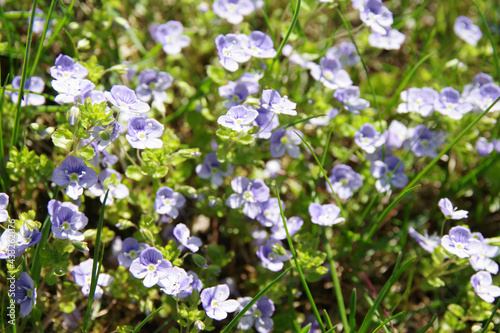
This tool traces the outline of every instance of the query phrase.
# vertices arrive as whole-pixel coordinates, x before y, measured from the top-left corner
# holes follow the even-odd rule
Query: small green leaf
[[[201,268],[205,268],[207,264],[207,260],[202,256],[198,254],[193,254],[192,257],[195,264]]]
[[[87,146],[77,151],[77,152],[75,155],[78,157],[80,157],[86,161],[88,161],[92,159],[94,157],[95,153],[94,149],[90,146]]]
[[[125,172],[126,177],[138,181],[142,179],[143,175],[143,174],[138,166],[134,165],[129,165],[131,166],[128,166]]]
[[[209,65],[207,67],[207,73],[208,77],[212,79],[215,83],[220,84],[218,85],[226,84],[225,75],[225,71],[221,67]]]
[[[76,308],[76,306],[74,302],[60,302],[59,305],[60,308],[63,313],[67,313],[69,314],[73,312]]]
[[[69,150],[73,141],[73,133],[72,133],[68,130],[63,128],[59,128],[53,133],[51,137],[53,142],[55,146],[66,150]]]

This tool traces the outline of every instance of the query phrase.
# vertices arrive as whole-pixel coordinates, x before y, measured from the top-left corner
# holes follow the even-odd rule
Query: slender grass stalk
[[[41,229],[42,235],[40,242],[37,244],[34,255],[31,268],[31,278],[33,279],[35,288],[37,288],[40,277],[41,271],[41,261],[40,256],[43,249],[48,239],[50,232],[52,223],[50,221],[50,215],[47,215],[44,221]],[[59,187],[57,185],[53,193],[52,199],[56,199],[59,191]]]
[[[76,0],[72,0],[70,4],[64,17],[59,21],[57,25],[54,29],[52,34],[47,44],[44,48],[42,52],[43,53],[45,54],[51,45],[58,36],[60,32],[63,28],[65,25],[68,18],[71,13]]]
[[[356,289],[353,289],[351,295],[350,311],[349,316],[349,328],[354,332],[356,328],[356,309],[357,297],[357,293]]]
[[[310,303],[314,314],[322,332],[327,333],[323,323],[320,315],[313,298],[298,260],[297,254],[294,247],[292,240],[287,227],[286,220],[283,210],[277,184],[275,188],[276,192],[278,201],[281,215],[287,237],[287,239],[293,258],[295,265],[305,292]]]
[[[51,0],[51,2],[47,16],[45,22],[43,31],[40,37],[39,45],[32,66],[31,64],[31,68],[29,76],[33,75],[43,50],[43,44],[45,40],[46,34],[49,28],[50,23],[53,11],[57,2],[57,0]]]
[[[140,330],[149,320],[161,310],[164,308],[160,307],[154,311],[148,316],[139,324],[137,326],[134,330],[133,333],[137,333],[141,331]]]
[[[33,0],[32,11],[31,10],[30,22],[28,30],[27,43],[25,49],[23,62],[21,79],[19,93],[16,108],[15,116],[14,121],[14,125],[11,140],[11,146],[13,147],[17,145],[20,118],[21,114],[21,105],[23,100],[24,92],[24,88],[26,80],[28,74],[29,60],[29,56],[31,47],[33,31],[34,22],[38,0]]]
[[[267,3],[268,2],[264,1],[264,5],[262,7],[262,12],[264,19],[265,22],[271,38],[273,42],[273,46],[276,42],[275,41],[275,35],[270,24],[269,18],[266,11]]]
[[[497,50],[497,45],[495,42],[491,33],[489,25],[483,13],[480,9],[476,1],[477,0],[472,0],[473,3],[477,9],[479,14],[480,14],[482,20],[485,27],[486,33],[491,44],[491,46],[493,50],[493,59],[495,64],[497,80],[499,80],[500,78],[500,67],[499,58]]]
[[[492,321],[500,306],[500,299],[496,304],[491,314],[488,319],[484,325],[482,331],[481,329],[481,333],[486,333],[488,330],[489,332],[488,327],[489,325]]]
[[[379,332],[378,331],[379,329],[383,327],[388,323],[404,314],[404,312],[401,312],[397,314],[390,317],[386,319],[381,323],[377,327],[377,328],[373,330],[373,333]]]
[[[257,294],[231,321],[222,331],[221,333],[229,333],[231,330],[238,322],[251,307],[265,294],[268,290],[285,276],[292,268],[293,267],[289,267],[275,279]]]
[[[386,296],[390,290],[390,289],[407,267],[414,259],[414,257],[411,257],[401,264],[402,257],[402,253],[399,252],[395,267],[389,279],[384,286],[375,300],[373,306],[371,306],[362,323],[360,328],[356,333],[366,333],[368,330],[372,320],[372,316],[380,304]]]
[[[324,308],[323,310],[323,314],[325,319],[326,325],[328,327],[325,327],[329,330],[333,328],[333,326],[331,322],[330,318],[326,310]]]
[[[437,316],[438,315],[434,314],[430,321],[423,327],[419,330],[418,331],[417,333],[423,333],[427,332],[427,331],[432,325],[437,318]],[[492,313],[492,317],[495,314],[496,310]],[[484,333],[484,330],[483,332],[480,333]],[[499,303],[500,305],[500,302]]]
[[[98,224],[96,239],[94,247],[94,255],[90,289],[85,317],[83,325],[83,332],[88,332],[90,318],[92,305],[94,300],[95,291],[100,270],[102,263],[102,258],[103,258],[102,254],[99,261],[99,254],[101,247],[101,232],[102,234],[104,216],[107,198],[109,193],[109,188],[106,192],[103,202]],[[97,267],[99,263],[99,272]]]

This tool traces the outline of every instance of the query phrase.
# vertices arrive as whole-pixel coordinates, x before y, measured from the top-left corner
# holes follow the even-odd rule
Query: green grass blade
[[[32,11],[31,10],[30,22],[28,30],[27,43],[25,49],[24,57],[23,62],[21,79],[19,93],[17,102],[16,107],[13,130],[11,140],[11,146],[13,147],[17,145],[20,118],[21,114],[21,103],[23,99],[24,93],[24,88],[26,80],[28,74],[29,60],[29,56],[31,47],[33,31],[34,22],[38,0],[33,0]]]
[[[379,325],[376,329],[374,329],[372,333],[376,333],[379,329],[383,327],[388,323],[393,320],[399,317],[405,313],[403,312],[401,312],[397,314],[390,317],[386,319],[380,324]]]
[[[143,326],[157,313],[164,308],[161,307],[157,309],[148,316],[139,324],[137,326],[134,330],[133,333],[138,333]]]
[[[496,304],[490,316],[484,325],[483,329],[482,329],[481,333],[486,333],[488,329],[489,324],[491,323],[500,306],[500,299]]]
[[[354,332],[356,328],[356,309],[357,297],[357,293],[356,289],[354,289],[352,290],[350,307],[349,320],[349,328]]]
[[[482,20],[485,27],[486,33],[491,44],[491,46],[493,50],[493,57],[497,74],[496,76],[498,81],[500,78],[500,70],[499,57],[497,51],[497,46],[494,40],[490,30],[490,27],[483,13],[480,9],[476,1],[472,0],[473,3],[477,9],[479,14],[480,14]]]
[[[229,333],[230,331],[238,322],[251,307],[267,292],[270,288],[284,277],[292,268],[293,267],[289,267],[275,279],[257,294],[233,319],[222,331],[222,333]]]
[[[64,27],[71,13],[73,8],[76,1],[77,0],[72,0],[69,6],[65,15],[56,26],[53,30],[53,32],[47,43],[47,44],[43,49],[42,54],[46,54],[48,50],[51,45],[54,41],[59,35],[60,32]]]
[[[293,257],[294,262],[302,284],[305,292],[312,308],[314,314],[321,330],[323,333],[327,332],[325,328],[320,315],[313,298],[298,260],[297,254],[294,247],[292,240],[287,227],[286,220],[282,206],[278,188],[277,184],[275,188],[279,205],[281,216],[284,226],[285,231],[287,236],[287,240]]]
[[[57,2],[57,0],[51,0],[51,2],[47,16],[45,20],[45,23],[43,31],[40,37],[40,39],[38,49],[33,62],[31,66],[30,75],[31,76],[33,76],[35,70],[43,50],[43,45],[46,35],[47,31],[48,31],[53,11]]]
[[[102,261],[102,254],[99,261],[99,254],[101,246],[101,234],[103,227],[103,223],[106,204],[109,192],[109,189],[108,189],[103,200],[102,207],[98,223],[95,245],[94,246],[94,257],[93,262],[92,277],[87,307],[84,321],[83,326],[83,332],[88,332],[89,323],[90,319],[91,309],[94,299],[95,291]],[[99,263],[99,270],[96,268]]]
[[[437,318],[437,316],[438,315],[434,314],[429,323],[428,323],[423,327],[419,330],[418,329],[417,333],[423,333],[427,332],[428,328],[430,328],[434,322]],[[493,314],[495,313],[494,311]]]
[[[373,314],[390,290],[393,284],[398,280],[399,276],[403,273],[406,268],[414,259],[414,256],[408,259],[401,265],[402,254],[403,253],[399,252],[395,267],[389,279],[384,286],[375,300],[373,305],[368,312],[364,319],[358,332],[359,333],[364,333],[368,330],[371,323]]]

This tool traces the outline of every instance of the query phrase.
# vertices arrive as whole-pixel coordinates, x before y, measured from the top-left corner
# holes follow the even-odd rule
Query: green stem
[[[31,64],[30,76],[32,76],[33,75],[36,68],[43,49],[43,45],[50,23],[53,11],[54,11],[55,5],[57,2],[57,0],[52,0],[49,9],[45,22],[43,31],[41,35],[37,52],[35,56],[35,58],[32,65]]]

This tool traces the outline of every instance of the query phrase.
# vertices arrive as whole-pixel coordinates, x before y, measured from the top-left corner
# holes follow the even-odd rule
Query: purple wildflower
[[[182,194],[175,192],[169,187],[163,185],[156,193],[156,198],[154,204],[154,209],[156,213],[161,214],[166,214],[174,219],[178,216],[180,208],[185,204],[186,200]]]
[[[351,198],[354,191],[358,190],[363,184],[363,182],[360,174],[354,171],[350,166],[341,164],[336,166],[332,169],[331,174],[329,180],[333,188],[334,193],[338,195],[339,198],[343,200],[347,200]],[[327,185],[327,189],[330,193],[333,190]]]
[[[404,142],[407,138],[407,134],[408,130],[406,126],[398,121],[397,120],[393,120],[388,128],[384,133],[385,141],[385,148],[401,148]]]
[[[88,74],[88,70],[77,62],[74,62],[72,58],[66,55],[60,54],[55,61],[55,65],[50,68],[50,75],[56,80],[79,79],[84,79]]]
[[[411,88],[402,92],[401,93],[401,98],[404,103],[399,104],[397,111],[399,113],[417,112],[423,117],[429,116],[434,110],[434,102],[438,99],[439,95],[434,89],[424,87],[420,89],[418,88]]]
[[[269,89],[267,89],[262,92],[261,104],[263,108],[276,114],[284,114],[293,116],[297,115],[296,107],[296,103],[290,101],[287,96],[281,97],[277,91]]]
[[[396,188],[402,188],[406,186],[408,182],[408,178],[404,172],[404,162],[400,161],[400,159],[394,156],[390,156],[385,159],[385,163],[379,160],[374,162],[373,163],[370,169],[371,172],[374,177],[377,178],[375,185],[377,189],[380,193],[384,193],[390,190],[391,185]]]
[[[435,248],[440,246],[440,237],[435,234],[430,236],[428,235],[427,230],[424,231],[424,235],[422,235],[416,231],[413,227],[409,227],[409,235],[416,240],[419,245],[426,251],[432,254]]]
[[[217,0],[213,2],[212,8],[215,14],[221,18],[226,19],[230,23],[234,24],[238,24],[243,21],[243,17],[252,13],[255,9],[254,4],[249,0]]]
[[[193,281],[193,277],[187,274],[185,270],[179,267],[171,267],[173,268],[168,268],[166,276],[158,281],[158,285],[164,293],[168,295],[172,295],[173,297],[178,298],[179,294],[183,293],[188,290],[191,285]]]
[[[389,9],[383,5],[381,0],[366,0],[364,4],[360,10],[360,19],[375,32],[380,34],[384,34],[386,29],[390,28],[393,22],[393,16]]]
[[[20,305],[20,313],[23,318],[27,316],[31,313],[33,305],[37,304],[36,303],[36,289],[34,286],[34,282],[27,272],[21,272],[19,276],[19,280],[15,280],[15,291],[13,294],[13,298],[16,304]]]
[[[64,80],[54,80],[51,82],[53,89],[60,93],[55,97],[55,101],[60,104],[70,103],[74,104],[82,100],[83,96],[87,94],[95,88],[95,85],[90,81],[86,79],[80,79],[71,78]]]
[[[332,48],[328,49],[325,56],[328,58],[335,58],[339,60],[343,68],[350,66],[354,66],[361,60],[357,52],[355,45],[351,42],[344,41],[337,46],[333,46]]]
[[[267,201],[261,204],[261,212],[256,218],[262,226],[267,227],[271,227],[274,225],[278,224],[281,219],[281,214],[279,206],[278,198],[271,198]],[[282,201],[282,206],[284,210],[284,204]]]
[[[453,119],[457,120],[462,119],[463,115],[471,111],[473,107],[470,103],[466,102],[460,97],[460,93],[456,90],[450,87],[448,87],[441,90],[439,97],[435,103],[435,109],[440,113],[448,116]]]
[[[377,32],[372,31],[368,39],[369,44],[373,47],[380,48],[388,50],[399,50],[406,38],[406,36],[398,30],[388,28],[385,33],[381,34]]]
[[[114,85],[108,93],[108,91],[104,92],[107,99],[116,107],[122,112],[131,115],[143,114],[150,110],[150,108],[148,104],[137,99],[135,92],[131,89],[123,85]]]
[[[130,267],[132,261],[139,257],[143,250],[149,247],[146,243],[139,243],[136,239],[132,237],[127,237],[122,243],[122,248],[120,253],[119,253],[117,258],[120,266],[126,267]]]
[[[325,226],[329,226],[340,223],[344,222],[346,218],[339,217],[341,212],[340,208],[333,204],[328,204],[322,205],[315,203],[310,203],[308,210],[311,216],[311,221],[316,224]]]
[[[73,268],[72,273],[73,278],[76,284],[82,287],[82,293],[87,297],[89,296],[90,292],[92,277],[93,263],[93,259],[88,259]],[[107,287],[113,282],[114,278],[107,274],[101,273],[98,277],[94,297],[97,300],[101,298],[103,294],[103,289],[100,287]]]
[[[160,138],[163,134],[164,126],[154,119],[153,118],[147,119],[143,117],[133,117],[128,120],[127,129],[126,139],[133,148],[140,149],[158,149],[163,146],[163,142]]]
[[[241,104],[250,94],[254,94],[260,91],[260,86],[257,82],[262,78],[262,74],[256,74],[244,73],[238,80],[234,81],[229,81],[227,85],[221,86],[218,90],[221,97],[227,100],[230,100],[225,103],[226,108],[230,109],[233,105],[234,106]]]
[[[336,58],[322,57],[320,61],[319,65],[313,63],[309,65],[311,76],[316,80],[320,82],[326,87],[330,89],[335,90],[340,88],[344,88],[348,87],[352,85],[352,81],[350,78],[348,73],[344,70],[342,68],[340,61]]]
[[[76,200],[83,192],[83,188],[90,188],[97,182],[98,178],[94,170],[86,165],[82,158],[73,156],[69,156],[60,164],[62,165],[53,171],[51,181],[55,183],[59,186],[67,186],[66,193],[71,199]]]
[[[463,219],[468,217],[468,211],[462,210],[458,210],[456,209],[448,198],[443,198],[439,200],[438,205],[441,211],[447,220],[448,219],[453,219],[458,220]]]
[[[247,53],[246,49],[245,42],[248,37],[243,34],[238,35],[232,34],[222,35],[221,33],[215,40],[219,60],[222,66],[226,69],[232,72],[236,71],[239,67],[239,63],[243,63],[251,59],[251,55]]]
[[[328,111],[327,111],[326,115],[313,118],[309,120],[309,123],[315,126],[320,127],[327,126],[333,118],[337,116],[339,112],[337,108],[333,108]]]
[[[210,179],[212,184],[216,186],[221,186],[223,182],[223,178],[228,176],[232,174],[234,170],[233,166],[228,162],[226,171],[223,171],[220,169],[221,163],[219,162],[215,153],[210,153],[205,156],[204,162],[196,166],[196,172],[199,177],[203,179]]]
[[[492,285],[493,281],[490,273],[482,271],[475,274],[471,277],[470,282],[474,289],[477,295],[485,301],[489,303],[493,303],[496,297],[500,296],[500,287]]]
[[[475,232],[477,233],[472,233],[472,236],[477,238],[478,240],[482,242],[483,248],[482,252],[476,255],[472,255],[469,259],[472,268],[476,271],[486,270],[492,274],[497,274],[499,270],[499,266],[494,260],[490,259],[498,256],[500,251],[500,247],[496,246],[489,245],[489,239],[485,239],[481,233]]]
[[[274,250],[278,247],[282,247],[282,241],[278,240],[272,238],[268,240],[263,244],[259,247],[256,253],[257,257],[262,261],[262,265],[263,267],[275,272],[280,271],[284,266],[284,262],[289,261],[289,254],[287,250],[285,255],[279,254]]]
[[[272,131],[280,126],[279,119],[274,113],[263,108],[260,108],[257,110],[259,114],[255,120],[253,125],[259,126],[260,128],[259,132],[256,135],[257,138],[264,139],[268,139],[272,136]]]
[[[201,290],[203,286],[202,281],[199,279],[197,274],[192,271],[188,271],[187,274],[192,278],[189,286],[181,291],[181,292],[177,294],[177,298],[180,299],[185,298],[191,295],[193,291],[194,290],[201,291]]]
[[[144,278],[143,283],[145,287],[149,288],[153,286],[158,283],[158,281],[166,277],[169,272],[169,268],[172,268],[172,264],[168,260],[164,259],[162,253],[155,248],[147,248],[142,251],[139,258],[133,260],[130,266],[130,272],[135,278],[142,279]]]
[[[26,105],[39,106],[45,104],[45,97],[39,94],[33,94],[36,93],[43,93],[45,86],[43,79],[39,77],[29,77],[31,78],[26,78],[24,88],[24,96],[21,102],[21,106],[28,106]],[[21,80],[21,76],[15,76],[12,82],[12,88],[16,90],[20,90]],[[11,97],[13,103],[18,103],[19,92],[17,91],[13,91]],[[33,92],[35,93],[28,93]]]
[[[254,57],[261,58],[274,58],[277,52],[274,48],[273,42],[271,38],[266,34],[260,31],[254,31],[249,34],[247,40],[246,49],[246,53]]]
[[[286,220],[287,227],[289,235],[292,236],[298,232],[304,223],[303,219],[299,217],[294,216],[287,219]],[[271,237],[278,240],[283,240],[287,238],[286,232],[283,221],[280,216],[280,218],[277,223],[271,227],[271,233],[272,231]]]
[[[500,102],[497,102],[493,107],[492,105],[500,96],[500,87],[493,83],[488,83],[481,86],[481,87],[472,92],[470,96],[466,100],[471,102],[479,111],[484,111],[491,106],[490,112],[499,111],[500,109]]]
[[[180,223],[175,226],[173,233],[175,237],[182,245],[178,248],[182,250],[182,247],[186,247],[193,252],[197,252],[202,245],[202,242],[200,238],[192,236],[190,236],[190,229],[184,224]]]
[[[69,202],[62,203],[54,199],[49,201],[47,208],[51,218],[52,225],[51,229],[55,238],[64,239],[68,239],[72,241],[83,241],[85,237],[79,230],[83,229],[88,224],[88,218],[82,213],[78,211],[79,207]]]
[[[9,217],[8,212],[6,209],[8,205],[9,201],[9,199],[8,195],[4,193],[0,193],[0,222],[4,222],[9,220]]]
[[[106,202],[106,206],[112,205],[115,199],[123,199],[129,196],[129,191],[125,184],[120,184],[121,179],[121,175],[116,171],[108,168],[101,170],[98,176],[98,181],[93,187],[89,188],[89,192],[93,195],[100,198],[101,203],[103,202],[107,191],[109,188],[109,193]],[[115,179],[111,183],[110,178],[114,175]]]
[[[251,128],[250,124],[251,125],[258,115],[257,111],[248,107],[241,105],[230,108],[226,115],[223,115],[218,118],[218,124],[231,129],[237,132],[247,132]]]
[[[180,53],[183,48],[189,46],[192,40],[187,35],[183,35],[183,26],[181,22],[175,21],[172,20],[160,25],[156,26],[152,29],[150,29],[152,36],[158,43],[162,44],[164,52],[170,55],[175,55]]]
[[[224,319],[227,317],[227,313],[233,312],[237,310],[240,304],[235,300],[227,300],[230,294],[229,287],[225,284],[221,285],[217,285],[216,287],[207,288],[202,291],[200,295],[201,301],[204,309],[208,317],[219,321]]]
[[[166,110],[164,104],[167,99],[167,94],[165,90],[169,88],[172,84],[173,80],[172,76],[166,72],[153,70],[154,69],[145,69],[139,74],[138,79],[139,84],[135,90],[138,99],[144,102],[149,102],[153,98],[152,106],[163,112]]]
[[[488,140],[484,137],[480,137],[476,142],[475,147],[477,151],[480,156],[486,156],[491,153],[494,149],[494,143],[492,142],[488,142]]]
[[[339,102],[343,104],[344,108],[353,113],[358,114],[363,110],[369,107],[370,103],[367,100],[360,98],[360,92],[359,87],[355,86],[350,86],[350,87],[338,89],[334,92],[334,96]]]
[[[226,205],[231,208],[236,209],[243,205],[243,214],[254,220],[262,211],[262,203],[266,202],[269,198],[270,190],[262,180],[258,179],[250,181],[245,177],[236,177],[231,182],[231,187],[236,193],[231,194],[226,201]]]
[[[251,329],[255,325],[256,332],[263,333],[267,333],[272,331],[273,325],[273,321],[270,317],[274,314],[275,308],[274,304],[270,298],[266,296],[262,296],[255,304],[253,304],[250,308],[243,316],[238,323],[238,328],[245,331]],[[239,298],[238,301],[240,305],[239,308],[240,311],[249,304],[252,299],[251,297],[245,297],[243,298]]]
[[[444,144],[444,138],[442,133],[438,132],[432,131],[422,124],[408,130],[408,138],[403,144],[406,149],[411,149],[412,151],[417,157],[428,156],[432,158],[436,157],[438,155],[437,150],[439,148]]]
[[[483,246],[481,241],[473,237],[469,229],[461,226],[457,226],[450,229],[449,234],[442,237],[441,241],[441,245],[449,252],[456,255],[461,258],[467,258],[473,255],[481,253],[483,249]]]
[[[456,20],[454,26],[454,31],[456,35],[469,44],[473,46],[476,46],[478,42],[482,37],[482,33],[479,27],[473,23],[471,19],[465,16],[459,16]]]
[[[355,133],[354,140],[357,145],[362,149],[368,153],[371,154],[375,152],[377,148],[383,145],[385,140],[384,136],[377,131],[374,126],[368,123],[366,123],[361,126],[360,130]]]
[[[300,155],[300,148],[299,146],[302,142],[299,136],[303,136],[303,133],[297,130],[292,130],[278,129],[272,133],[272,134],[270,139],[271,143],[270,149],[272,158],[279,158],[285,155],[286,151],[293,158],[298,158]]]

